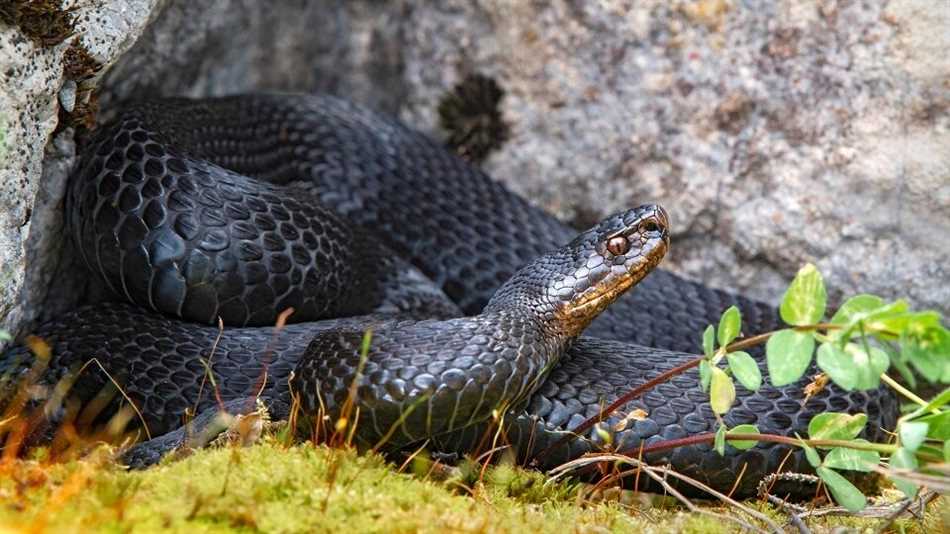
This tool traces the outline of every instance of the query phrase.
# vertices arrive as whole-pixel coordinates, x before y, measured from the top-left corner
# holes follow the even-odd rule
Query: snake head
[[[657,205],[645,205],[609,216],[562,247],[533,261],[521,269],[494,294],[485,311],[499,310],[509,307],[516,307],[538,315],[543,322],[558,333],[569,337],[579,335],[607,306],[640,281],[659,264],[669,248],[669,219],[665,210]]]

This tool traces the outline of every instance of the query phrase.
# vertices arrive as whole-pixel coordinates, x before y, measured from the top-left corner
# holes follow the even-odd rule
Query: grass
[[[378,456],[306,444],[285,447],[269,436],[248,448],[211,448],[145,471],[128,472],[114,465],[105,448],[80,461],[53,464],[39,459],[11,460],[0,466],[0,532],[128,532],[475,532],[734,532],[735,525],[697,514],[691,514],[661,498],[617,492],[610,498],[590,499],[581,484],[547,483],[543,474],[503,465],[489,468],[479,482],[476,468],[438,481],[424,473],[402,473]],[[940,508],[948,508],[945,500],[933,502],[924,521],[901,519],[891,529],[896,532],[938,532],[950,523],[950,517],[940,517]],[[808,521],[813,532],[826,532],[842,526],[870,532],[882,523],[880,519],[822,518]],[[749,505],[785,524],[785,518],[769,505],[754,502]],[[716,505],[709,505],[710,511],[729,512]]]

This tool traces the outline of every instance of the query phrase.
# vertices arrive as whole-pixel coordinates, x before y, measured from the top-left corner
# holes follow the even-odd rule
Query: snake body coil
[[[66,212],[76,248],[88,264],[125,303],[85,307],[42,327],[38,333],[50,342],[55,355],[43,380],[51,385],[95,356],[135,403],[154,439],[133,449],[128,460],[146,465],[187,438],[181,423],[186,410],[198,409],[200,422],[217,409],[215,394],[201,382],[210,368],[220,397],[233,412],[254,408],[247,400],[259,394],[277,418],[288,415],[292,389],[308,410],[338,410],[354,377],[363,414],[362,438],[370,442],[384,437],[394,447],[430,438],[442,451],[461,452],[477,450],[493,408],[507,408],[506,435],[520,458],[548,467],[606,445],[623,449],[715,430],[715,420],[693,371],[662,384],[579,438],[563,441],[564,434],[629,389],[691,358],[680,351],[696,351],[699,333],[732,303],[741,307],[747,334],[779,327],[771,307],[657,270],[645,278],[666,251],[668,221],[661,209],[647,206],[613,216],[572,240],[575,232],[401,123],[330,97],[258,95],[196,101],[176,99],[137,104],[96,133],[70,183]],[[831,386],[806,401],[801,383],[780,389],[765,385],[755,394],[739,387],[737,405],[725,418],[727,424],[757,423],[760,431],[788,435],[805,432],[811,415],[823,411],[863,411],[871,416],[864,438],[877,439],[896,419],[896,400],[884,391],[846,393]],[[646,456],[727,491],[744,468],[737,492],[747,496],[763,476],[778,469],[808,470],[803,457],[780,446],[763,443],[748,451],[730,450],[724,458],[702,444]],[[86,404],[101,396],[111,379],[96,369],[86,369],[71,393]],[[297,322],[277,332],[271,326],[289,306]],[[125,401],[116,396],[100,415],[114,414]],[[366,329],[374,332],[364,361],[361,352]],[[6,367],[25,353],[17,348],[5,356]],[[212,325],[219,316],[232,327],[221,332]],[[635,407],[647,412],[644,418],[625,418]]]

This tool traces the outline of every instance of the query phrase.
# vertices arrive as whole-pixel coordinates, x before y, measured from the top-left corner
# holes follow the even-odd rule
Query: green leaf
[[[932,311],[915,312],[907,314],[908,320],[905,326],[905,330],[908,335],[915,336],[921,335],[934,328],[942,328],[941,323],[941,316],[938,312]]]
[[[879,337],[889,340],[895,340],[906,327],[913,321],[918,320],[916,314],[908,313],[909,306],[905,300],[899,300],[887,305],[879,297],[872,295],[859,295],[847,301],[832,318],[831,323],[843,325],[843,329],[830,331],[827,336],[833,340],[848,340],[863,325],[865,331],[873,333]]]
[[[924,378],[933,383],[942,382],[950,382],[950,332],[940,326],[925,329],[920,332],[908,330],[901,338],[901,345],[904,355]]]
[[[917,460],[914,454],[901,446],[895,453],[891,455],[889,463],[891,468],[916,469],[918,466]],[[891,480],[897,488],[905,494],[909,498],[913,498],[917,492],[918,486],[910,481],[900,479],[895,477]]]
[[[824,315],[827,297],[826,292],[821,274],[814,265],[809,263],[800,269],[787,290],[780,305],[780,315],[786,323],[797,326],[815,324],[819,322]]]
[[[917,418],[915,422],[920,422],[928,424],[929,428],[928,433],[928,437],[935,439],[942,440],[950,438],[950,411],[937,414],[933,414]]]
[[[949,439],[944,442],[943,450],[943,454],[945,463],[950,463],[950,439]]]
[[[827,486],[838,503],[852,512],[857,512],[863,509],[867,505],[866,497],[856,487],[840,474],[824,466],[820,466],[815,469],[822,480]]]
[[[912,390],[917,390],[917,385],[916,378],[907,363],[900,358],[900,353],[892,350],[888,350],[890,360],[893,367],[900,373],[901,377],[905,380]]]
[[[810,464],[814,467],[818,467],[821,463],[821,459],[816,449],[806,445],[803,445],[804,451],[805,449],[806,457]]]
[[[795,433],[796,438],[799,440],[799,445],[805,452],[806,458],[813,467],[818,467],[821,463],[821,459],[816,449],[807,444],[801,437],[798,433]]]
[[[700,383],[701,388],[704,392],[708,391],[710,383],[711,377],[711,365],[708,360],[702,360],[699,365]]]
[[[935,312],[909,312],[909,306],[905,300],[900,300],[870,314],[864,321],[867,331],[873,332],[882,339],[895,340],[904,332],[912,328],[939,326],[941,316]]]
[[[720,456],[724,456],[725,452],[726,434],[726,426],[721,423],[715,435],[714,442],[714,450],[720,454]]]
[[[950,387],[946,388],[939,394],[927,403],[927,405],[922,409],[927,412],[931,411],[934,409],[940,408],[950,403]]]
[[[708,358],[712,357],[714,351],[715,335],[714,327],[712,325],[708,325],[703,335],[703,339],[702,343],[704,355]]]
[[[722,314],[718,329],[718,342],[721,347],[729,345],[739,334],[741,326],[741,316],[740,312],[736,306],[731,306]]]
[[[732,434],[758,434],[759,432],[757,426],[749,424],[742,424],[736,426],[727,433]],[[752,449],[758,442],[754,440],[730,440],[729,444],[735,448],[741,450]]]
[[[848,343],[843,350],[833,343],[823,343],[818,349],[816,361],[820,369],[826,373],[836,384],[849,391],[855,389],[861,390],[874,389],[880,385],[880,375],[887,370],[890,362],[886,353],[878,347],[869,347],[870,355],[866,352],[864,347],[855,343]]]
[[[927,422],[908,422],[904,421],[899,428],[899,433],[901,446],[912,452],[917,450],[927,437],[929,426]]]
[[[844,303],[833,316],[830,322],[833,324],[843,325],[843,328],[838,330],[830,330],[827,334],[828,338],[834,341],[845,340],[850,339],[858,325],[862,321],[875,311],[884,307],[884,302],[881,298],[874,295],[862,294],[851,298]]]
[[[785,329],[777,332],[770,337],[766,346],[767,365],[771,383],[776,386],[781,386],[793,383],[800,379],[810,365],[815,342],[812,334],[799,332],[789,329]]]
[[[808,429],[810,438],[814,440],[850,440],[858,436],[865,426],[867,419],[867,415],[862,413],[851,415],[843,413],[830,412],[826,412],[814,416],[809,423]]]
[[[830,468],[852,470],[866,472],[870,472],[880,461],[880,456],[878,452],[874,451],[851,449],[844,447],[838,447],[831,450],[826,456],[824,460],[823,465]],[[869,443],[865,440],[854,440],[858,442]]]
[[[710,404],[714,412],[721,415],[728,412],[735,400],[735,388],[731,377],[718,367],[712,366],[711,371],[710,398]]]
[[[741,351],[730,353],[726,356],[729,367],[736,379],[747,389],[751,391],[757,391],[762,383],[762,378],[760,370],[757,363],[748,353]]]
[[[884,301],[878,296],[867,294],[860,294],[850,298],[842,304],[832,317],[829,323],[841,325],[847,325],[856,319],[860,319],[867,316],[871,312],[884,306]],[[834,336],[836,332],[832,331],[829,336]]]

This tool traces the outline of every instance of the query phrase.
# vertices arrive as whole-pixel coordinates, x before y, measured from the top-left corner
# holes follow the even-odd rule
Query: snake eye
[[[621,236],[617,236],[610,239],[607,243],[607,250],[615,256],[625,255],[630,250],[630,243],[626,237]]]

